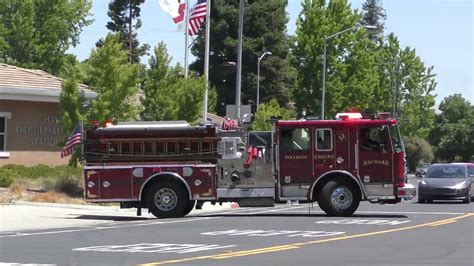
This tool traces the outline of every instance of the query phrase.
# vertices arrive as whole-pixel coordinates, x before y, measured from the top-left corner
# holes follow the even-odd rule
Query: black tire
[[[433,200],[425,200],[429,203],[433,203]]]
[[[468,204],[471,202],[471,195],[467,195],[466,199],[463,200],[463,203]]]
[[[185,188],[180,184],[176,182],[170,181],[164,181],[153,184],[147,193],[147,202],[148,208],[152,214],[159,218],[173,218],[182,217],[188,213],[184,213],[189,207],[189,197]]]
[[[318,203],[320,207],[327,215],[332,216],[351,216],[355,212],[359,205],[361,199],[360,192],[352,184],[342,178],[338,178],[333,180],[328,181],[322,188],[319,194]]]
[[[418,198],[418,203],[425,203],[426,201],[426,200],[419,197]]]
[[[193,210],[196,203],[196,200],[189,200],[183,216],[185,216],[191,212]]]

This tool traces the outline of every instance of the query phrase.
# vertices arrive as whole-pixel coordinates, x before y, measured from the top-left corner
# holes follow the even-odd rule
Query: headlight
[[[420,183],[420,184],[425,185],[427,184],[425,180],[421,180]]]
[[[467,183],[467,181],[463,181],[463,182],[457,184],[452,188],[456,189],[460,189],[464,187]]]

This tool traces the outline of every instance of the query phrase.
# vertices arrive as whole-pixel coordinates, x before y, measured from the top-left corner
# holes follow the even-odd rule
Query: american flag
[[[61,152],[61,158],[71,155],[73,153],[75,146],[81,143],[81,126],[80,122],[78,123],[77,123],[72,134],[71,135],[68,139],[66,143]]]
[[[207,1],[205,0],[198,0],[197,4],[194,6],[190,12],[189,22],[188,33],[191,36],[198,34],[200,28],[202,23],[205,19],[206,17]]]

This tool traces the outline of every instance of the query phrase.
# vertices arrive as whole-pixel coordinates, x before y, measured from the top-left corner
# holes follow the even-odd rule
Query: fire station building
[[[60,152],[63,144],[70,132],[65,132],[59,123],[60,119],[60,95],[62,88],[62,80],[41,70],[34,70],[21,68],[5,64],[0,64],[0,166],[8,164],[18,164],[30,166],[40,164],[56,165],[68,163],[68,158],[61,159]],[[79,85],[80,89],[85,93],[86,98],[91,99],[96,97],[96,93],[91,91],[84,85]]]

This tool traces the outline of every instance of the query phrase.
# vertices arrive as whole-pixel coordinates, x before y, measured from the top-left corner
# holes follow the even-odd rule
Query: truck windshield
[[[398,125],[396,124],[391,126],[391,135],[393,143],[393,148],[396,153],[405,152],[403,141],[401,138],[401,136]]]

